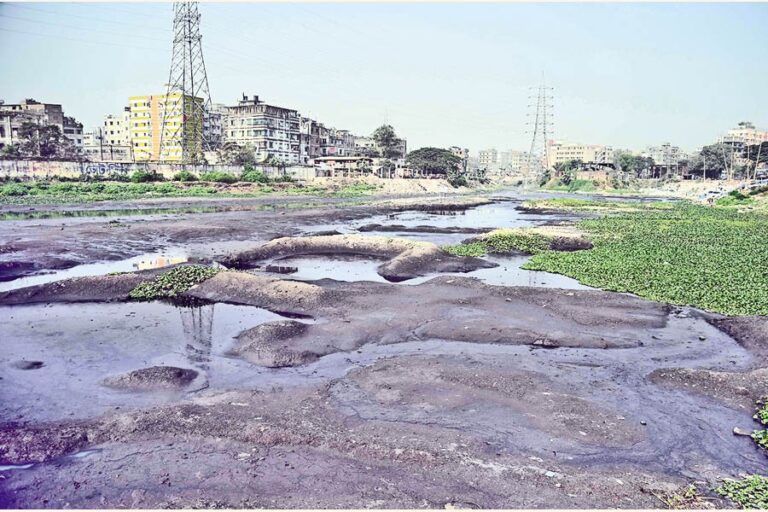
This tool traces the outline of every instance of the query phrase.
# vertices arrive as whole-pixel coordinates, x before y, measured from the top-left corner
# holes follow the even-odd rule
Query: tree
[[[228,142],[223,145],[219,151],[219,158],[222,163],[232,165],[239,165],[244,166],[249,165],[253,166],[257,163],[255,157],[253,148],[249,146],[242,146],[233,142]]]
[[[761,164],[768,164],[768,142],[763,142],[759,144],[746,145],[742,153],[742,157],[748,161],[747,172],[747,177],[749,177],[749,169],[751,168],[754,177],[756,177],[757,172],[757,168],[761,166]]]
[[[704,146],[698,153],[693,156],[689,170],[691,174],[702,176],[706,178],[718,179],[724,174],[730,176],[733,170],[733,163],[734,151],[731,145],[720,143]]]
[[[373,132],[372,137],[376,143],[380,150],[382,157],[390,159],[395,158],[401,158],[403,155],[401,149],[402,140],[398,138],[392,126],[390,125],[382,125]]]
[[[576,171],[583,166],[583,162],[579,159],[572,159],[565,162],[561,162],[555,165],[554,169],[556,173],[560,178],[560,182],[565,185],[569,185],[575,178]]]
[[[15,144],[8,144],[0,149],[0,158],[5,159],[17,159],[22,158],[22,154],[19,146]]]
[[[462,164],[462,160],[450,151],[445,149],[430,147],[426,147],[407,153],[406,162],[410,168],[424,174],[435,174],[444,175],[447,180],[455,187],[467,185]]]
[[[18,133],[20,141],[19,148],[19,154],[24,157],[45,159],[78,160],[82,158],[80,151],[71,140],[64,136],[58,126],[54,125],[41,125],[31,122],[24,122],[19,129]]]
[[[654,166],[654,162],[652,158],[632,154],[626,151],[617,151],[615,154],[615,161],[618,169],[630,175],[638,177],[643,177],[643,175],[647,175]]]

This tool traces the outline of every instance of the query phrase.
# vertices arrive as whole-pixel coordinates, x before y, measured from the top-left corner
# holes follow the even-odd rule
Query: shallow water
[[[182,307],[160,302],[147,303],[63,304],[0,307],[0,324],[4,327],[0,342],[0,368],[3,374],[0,389],[0,421],[39,420],[61,417],[89,417],[111,408],[126,406],[137,407],[177,401],[179,396],[193,390],[231,386],[242,380],[246,370],[252,371],[252,365],[226,355],[236,336],[242,331],[265,322],[285,319],[279,315],[260,308],[219,303],[192,307]],[[104,378],[138,369],[162,365],[194,369],[200,374],[185,390],[141,393],[113,389],[100,385]],[[31,370],[16,369],[12,363],[21,360],[43,362],[43,367]]]

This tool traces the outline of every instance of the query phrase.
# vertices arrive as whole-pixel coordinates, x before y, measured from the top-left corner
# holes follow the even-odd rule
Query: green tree
[[[78,160],[82,158],[79,150],[70,139],[64,136],[58,126],[54,125],[40,125],[30,122],[24,122],[19,129],[18,133],[20,140],[19,148],[21,156],[33,158],[69,160]]]
[[[223,145],[219,151],[219,157],[222,163],[232,165],[239,165],[243,166],[256,164],[255,154],[253,148],[249,146],[242,146],[233,142],[228,142]]]
[[[406,160],[407,165],[413,170],[426,174],[433,174],[444,175],[447,180],[455,187],[467,185],[467,182],[461,159],[450,151],[446,149],[430,147],[425,147],[408,153]]]
[[[576,173],[583,163],[580,159],[572,159],[565,162],[561,162],[555,165],[554,168],[556,175],[560,177],[560,182],[565,185],[569,185],[575,178]]]
[[[373,132],[372,137],[380,149],[381,156],[388,159],[397,158],[401,158],[403,155],[401,149],[402,140],[398,138],[393,127],[390,125],[382,125]]]
[[[618,170],[633,176],[642,177],[650,172],[654,165],[654,160],[650,157],[646,157],[632,154],[626,151],[616,151],[614,159]]]
[[[0,149],[0,158],[5,159],[18,159],[23,156],[21,150],[19,146],[15,144],[8,144]]]
[[[730,175],[733,169],[733,165],[734,151],[731,145],[720,143],[705,146],[691,159],[689,171],[692,174],[714,179],[719,179],[723,174]]]

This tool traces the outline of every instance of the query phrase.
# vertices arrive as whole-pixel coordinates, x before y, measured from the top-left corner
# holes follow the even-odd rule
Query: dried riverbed
[[[732,428],[753,429],[751,401],[768,390],[763,373],[767,341],[765,318],[733,320],[691,309],[671,307],[622,294],[591,290],[563,276],[519,270],[525,256],[485,258],[497,266],[442,273],[430,263],[416,262],[426,274],[394,284],[381,275],[382,257],[341,254],[270,256],[249,271],[223,272],[187,292],[182,302],[128,302],[126,293],[167,266],[191,261],[227,261],[278,237],[330,233],[390,237],[449,245],[492,229],[571,222],[575,216],[519,211],[519,199],[510,195],[460,205],[433,197],[406,204],[351,205],[336,201],[302,208],[249,208],[233,203],[226,209],[118,216],[21,219],[0,222],[1,260],[6,281],[1,283],[0,504],[6,507],[447,507],[660,507],[659,497],[694,482],[706,490],[724,477],[765,470],[766,459],[749,438],[732,435]],[[266,272],[267,265],[296,268],[289,275]]]

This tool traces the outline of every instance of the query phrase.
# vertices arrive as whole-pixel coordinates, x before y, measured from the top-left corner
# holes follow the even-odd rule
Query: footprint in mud
[[[42,368],[45,364],[41,361],[34,361],[20,360],[13,363],[12,362],[12,366],[17,369],[24,370],[34,370]]]

